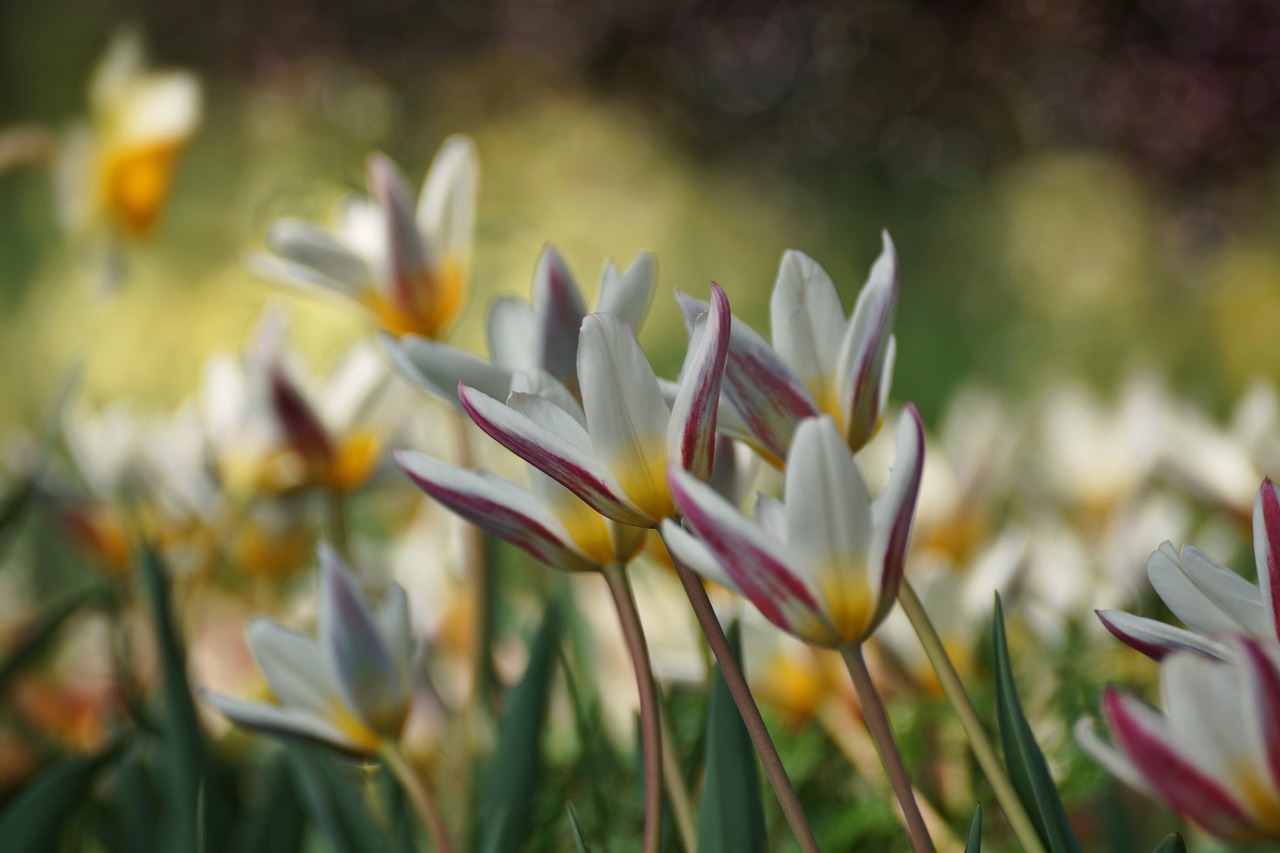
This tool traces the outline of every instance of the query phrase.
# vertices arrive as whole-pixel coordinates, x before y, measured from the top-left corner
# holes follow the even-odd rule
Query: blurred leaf
[[[571,829],[573,834],[577,853],[591,853],[591,849],[585,838],[574,807],[572,802],[567,802],[567,808]]]
[[[548,607],[534,644],[526,671],[518,685],[509,693],[500,719],[497,745],[482,787],[477,816],[480,829],[479,849],[496,853],[521,850],[529,835],[532,808],[541,770],[540,744],[550,685],[559,643],[559,610],[553,605]]]
[[[211,840],[202,836],[202,826],[209,826],[211,821],[201,821],[200,809],[210,809],[219,819],[224,816],[221,809],[200,799],[216,795],[207,784],[212,777],[211,766],[188,680],[183,646],[170,605],[167,571],[157,554],[147,546],[142,553],[142,572],[151,608],[159,654],[164,696],[163,751],[167,774],[167,792],[172,804],[172,814],[176,822],[171,828],[173,850],[222,849],[220,844],[206,844]],[[211,823],[223,833],[227,827],[220,819]]]
[[[745,853],[765,850],[767,842],[761,789],[752,742],[723,676],[717,667],[707,714],[706,737],[705,780],[698,818],[698,849],[704,853]],[[731,623],[727,632],[730,645],[736,658],[741,658],[739,625],[736,621]]]
[[[993,643],[994,647],[998,721],[1006,762],[1011,781],[1030,816],[1042,841],[1051,853],[1081,853],[1081,849],[1074,835],[1046,763],[1023,712],[1016,691],[1005,635],[1002,604],[997,593],[993,618]]]
[[[300,849],[304,836],[306,815],[286,756],[281,754],[266,768],[262,782],[266,789],[260,805],[244,815],[237,829],[233,849],[247,853],[291,853]]]
[[[83,606],[103,601],[107,590],[101,585],[95,583],[46,605],[23,632],[23,636],[5,659],[0,662],[0,688],[4,685],[13,674],[39,656],[52,640],[61,626]]]
[[[388,807],[390,828],[393,841],[393,849],[399,853],[416,853],[415,836],[416,817],[411,816],[408,801],[403,788],[393,772],[386,772],[382,774],[386,802]]]
[[[20,482],[16,483],[10,491],[0,499],[0,549],[5,545],[13,534],[13,530],[31,505],[36,494],[34,479],[24,477]]]
[[[980,804],[975,807],[975,812],[972,821],[967,840],[965,849],[965,853],[980,853],[981,843],[982,817],[982,809]]]
[[[1187,853],[1187,849],[1181,836],[1177,833],[1173,833],[1163,839],[1151,853]]]
[[[157,829],[157,794],[148,760],[143,751],[144,739],[135,740],[134,748],[117,764],[112,796],[112,809],[117,837],[110,849],[138,853],[161,849]]]
[[[118,741],[96,755],[79,755],[57,763],[43,771],[14,798],[0,816],[0,837],[5,853],[44,853],[57,849],[60,836],[70,817],[85,801],[96,774],[119,753],[121,745]]]
[[[313,823],[320,828],[336,853],[376,853],[386,848],[384,831],[374,823],[364,797],[358,792],[341,764],[319,747],[291,745],[286,748],[286,754],[303,807]]]

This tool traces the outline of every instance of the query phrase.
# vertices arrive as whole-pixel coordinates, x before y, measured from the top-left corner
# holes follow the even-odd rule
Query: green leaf
[[[1082,853],[1071,827],[1042,753],[1038,746],[1022,709],[1013,678],[1005,633],[1002,604],[997,593],[993,618],[993,643],[994,647],[998,722],[1005,758],[1011,781],[1030,817],[1042,842],[1051,853]]]
[[[971,824],[965,848],[965,853],[980,853],[981,843],[982,817],[982,809],[979,803],[975,808],[975,812]]]
[[[1181,836],[1176,832],[1171,834],[1161,841],[1153,851],[1153,853],[1187,853],[1187,849]]]
[[[217,790],[208,784],[212,778],[212,768],[188,680],[183,645],[171,608],[167,571],[157,554],[147,546],[142,553],[142,573],[150,604],[159,653],[165,712],[163,722],[164,762],[167,779],[165,787],[172,807],[171,849],[181,851],[220,849],[221,844],[210,844],[211,839],[204,836],[202,828],[213,824],[221,834],[228,825],[221,821],[226,815],[219,804],[207,800],[216,796]],[[209,814],[202,820],[201,809]]]
[[[493,759],[486,771],[477,812],[480,840],[479,849],[496,853],[516,853],[522,849],[529,836],[533,805],[542,766],[540,744],[551,679],[554,670],[559,640],[559,610],[553,605],[548,608],[534,643],[529,662],[522,679],[508,695],[499,722],[498,739]]]
[[[261,782],[265,789],[265,796],[258,797],[260,805],[244,814],[237,829],[232,849],[246,853],[294,853],[300,849],[304,835],[306,815],[286,755],[276,757],[265,769]]]
[[[106,588],[95,583],[48,604],[35,618],[5,659],[0,662],[0,687],[6,684],[11,676],[38,657],[47,647],[61,626],[81,608],[92,603],[99,603],[104,600]]]
[[[96,755],[80,755],[58,762],[42,772],[8,803],[7,807],[0,815],[0,838],[6,853],[41,853],[57,849],[62,830],[67,826],[69,816],[86,801],[91,786],[98,772],[115,757],[121,746],[117,741]]]
[[[746,853],[766,850],[767,844],[761,788],[753,745],[725,681],[717,667],[707,713],[705,767],[705,780],[698,818],[698,848],[701,853]],[[739,626],[733,621],[726,632],[735,657],[741,659]]]
[[[387,840],[382,829],[374,823],[365,798],[352,777],[365,772],[353,764],[341,764],[319,747],[291,743],[285,750],[297,791],[306,813],[327,839],[335,853],[376,853],[386,848]]]
[[[577,853],[592,853],[591,849],[586,840],[574,807],[572,802],[567,802],[567,809],[573,836]]]

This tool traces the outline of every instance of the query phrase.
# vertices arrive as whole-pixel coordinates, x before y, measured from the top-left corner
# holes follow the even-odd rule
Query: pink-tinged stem
[[[739,664],[730,647],[726,636],[699,577],[673,557],[673,563],[693,609],[759,757],[763,768],[782,810],[803,853],[822,853],[761,715]]]
[[[603,568],[603,574],[613,598],[621,627],[634,667],[639,695],[643,754],[645,810],[643,836],[643,853],[657,853],[660,849],[663,799],[662,750],[661,727],[657,692],[642,626],[623,563],[613,563]]]
[[[422,781],[404,756],[394,744],[389,744],[381,752],[383,760],[409,796],[416,812],[426,828],[438,853],[453,853],[454,848],[434,795],[430,788]]]
[[[912,785],[896,743],[888,717],[865,662],[860,644],[853,644],[840,650],[859,700],[868,729],[877,748],[891,785],[902,809],[913,850],[917,853],[935,853],[935,849],[914,796]]]

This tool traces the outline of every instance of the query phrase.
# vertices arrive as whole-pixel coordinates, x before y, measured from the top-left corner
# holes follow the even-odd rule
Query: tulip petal
[[[673,560],[702,577],[740,595],[742,592],[716,558],[713,552],[699,539],[687,531],[672,519],[664,519],[659,529],[664,544]]]
[[[802,578],[788,565],[780,548],[764,531],[740,515],[732,505],[710,487],[673,463],[667,470],[673,498],[686,520],[718,561],[723,571],[764,616],[776,625],[810,642],[822,645],[838,645],[843,638],[821,609],[813,592]]]
[[[321,650],[313,638],[287,628],[266,617],[257,616],[246,627],[246,636],[255,659],[275,697],[283,706],[324,716],[340,701],[337,686],[330,675]]]
[[[578,285],[559,252],[553,246],[547,245],[539,257],[535,272],[533,288],[533,308],[536,319],[537,335],[537,365],[549,373],[576,394],[578,390],[579,344],[580,329],[586,314],[585,305]]]
[[[654,254],[646,251],[638,254],[624,272],[620,272],[612,260],[606,262],[600,278],[600,287],[596,305],[597,312],[611,314],[617,317],[637,335],[640,331],[649,310],[656,282],[657,264]]]
[[[393,162],[383,154],[375,153],[369,157],[367,168],[369,193],[383,213],[387,268],[385,272],[390,283],[392,300],[405,312],[412,312],[420,306],[434,304],[438,295],[428,289],[435,286],[431,276],[424,274],[432,265],[431,249],[423,241],[415,220],[411,197],[402,175]]]
[[[374,611],[374,620],[400,676],[408,685],[410,679],[409,669],[414,649],[409,603],[406,591],[400,584],[392,581],[388,585],[383,598]]]
[[[1107,687],[1103,699],[1104,712],[1116,743],[1151,787],[1176,810],[1214,834],[1227,838],[1248,833],[1253,825],[1241,805],[1223,785],[1180,752],[1172,743],[1171,735],[1159,714],[1138,700]]]
[[[545,415],[543,422],[464,385],[459,385],[459,400],[470,417],[481,429],[513,453],[563,485],[605,516],[621,522],[648,526],[653,522],[628,500],[611,474],[590,453],[591,441],[587,433],[572,417],[548,401],[533,395],[512,394],[512,400],[529,411]]]
[[[337,284],[344,293],[357,298],[375,277],[374,271],[366,261],[323,230],[309,223],[295,219],[283,219],[272,224],[266,235],[266,242],[271,251],[287,262],[312,269],[328,280]]]
[[[511,483],[500,483],[495,479],[448,465],[416,452],[398,451],[393,454],[398,465],[419,487],[448,508],[492,535],[519,547],[544,564],[571,570],[587,570],[597,568],[568,544],[566,533],[557,519],[540,506],[532,494]]]
[[[718,406],[730,335],[730,315],[727,297],[717,284],[712,283],[712,306],[709,313],[700,318],[691,340],[685,364],[682,370],[678,393],[672,407],[668,427],[669,456],[700,479],[706,480],[710,477],[714,463]]]
[[[490,305],[487,317],[487,337],[492,360],[495,365],[510,371],[523,371],[537,368],[537,320],[533,306],[522,299],[514,297],[501,297],[494,300]]]
[[[457,388],[460,381],[494,398],[504,398],[510,393],[512,382],[512,371],[488,362],[469,352],[418,336],[408,335],[398,339],[384,333],[379,336],[379,342],[399,372],[416,385],[436,397],[453,405],[459,405]]]
[[[768,535],[772,537],[781,545],[786,545],[788,538],[786,511],[782,502],[776,498],[763,492],[757,492],[753,513],[754,520]]]
[[[210,692],[204,692],[202,697],[240,727],[266,734],[284,736],[296,736],[320,742],[345,752],[360,755],[370,754],[377,751],[377,743],[363,738],[353,739],[325,718],[300,710],[275,706],[264,703],[237,699]]]
[[[1079,746],[1108,772],[1135,790],[1154,797],[1157,795],[1138,769],[1125,754],[1103,740],[1097,735],[1094,720],[1082,717],[1073,727],[1073,734]]]
[[[1150,582],[1173,613],[1193,632],[1207,635],[1227,628],[1258,636],[1272,634],[1273,630],[1258,589],[1237,574],[1220,565],[1192,546],[1184,546],[1180,554],[1166,541],[1148,558],[1147,571]]]
[[[895,457],[886,488],[872,503],[873,530],[876,541],[871,550],[872,558],[870,566],[873,588],[879,590],[879,609],[872,623],[873,628],[893,606],[904,568],[908,542],[918,499],[924,461],[925,446],[923,426],[915,406],[909,403],[900,415],[895,434]]]
[[[894,246],[887,232],[882,232],[883,251],[871,269],[867,282],[859,296],[842,345],[836,377],[841,420],[849,446],[855,450],[859,449],[874,436],[881,414],[880,405],[886,394],[886,379],[885,370],[898,300],[899,279],[898,260]]]
[[[573,434],[581,436],[586,434],[586,417],[581,405],[565,386],[545,371],[536,368],[514,375],[512,382],[512,394],[519,395],[513,400],[509,400],[508,405],[515,401],[517,410],[537,420],[537,410],[524,411],[520,401],[527,395],[537,396],[551,403],[578,423],[584,432]],[[546,423],[547,428],[555,430],[554,424]]]
[[[1274,651],[1270,651],[1252,638],[1240,636],[1238,640],[1242,665],[1244,670],[1249,700],[1244,705],[1246,729],[1259,733],[1262,760],[1269,774],[1273,796],[1280,791],[1280,672]]]
[[[801,420],[820,413],[806,385],[755,331],[735,317],[731,323],[731,333],[723,384],[724,394],[750,432],[751,441],[775,459],[785,459],[793,431]],[[691,332],[698,316],[709,311],[710,305],[677,291],[677,299]]]
[[[1271,634],[1280,638],[1280,621],[1277,617],[1277,607],[1280,602],[1280,493],[1271,479],[1267,478],[1263,482],[1254,503],[1253,514],[1253,530],[1258,579],[1264,605],[1271,624]]]
[[[606,465],[630,500],[648,515],[650,527],[671,513],[671,501],[664,474],[668,456],[667,435],[670,414],[653,370],[631,331],[617,318],[608,314],[593,314],[583,320],[578,357],[578,373],[593,455]]]
[[[822,410],[834,414],[838,411],[836,396],[836,369],[845,329],[845,315],[834,284],[830,277],[816,261],[799,251],[789,250],[783,255],[770,303],[771,329],[773,348],[805,384]]]
[[[1219,643],[1202,637],[1192,632],[1151,619],[1116,610],[1095,610],[1099,619],[1111,634],[1132,648],[1157,661],[1175,651],[1194,651],[1214,658],[1225,659],[1227,655],[1227,648]]]
[[[432,248],[439,257],[451,260],[465,268],[470,260],[479,177],[478,156],[474,142],[466,135],[452,135],[443,142],[426,175],[416,211],[416,225],[432,242]]]
[[[322,575],[319,602],[319,627],[322,647],[345,704],[359,720],[383,737],[398,738],[407,711],[408,684],[378,629],[374,616],[342,561],[332,549],[323,545],[317,550]]]
[[[310,266],[286,260],[263,253],[252,253],[244,257],[245,268],[256,275],[326,297],[337,296],[360,299],[364,289],[354,289],[346,284],[331,277]]]

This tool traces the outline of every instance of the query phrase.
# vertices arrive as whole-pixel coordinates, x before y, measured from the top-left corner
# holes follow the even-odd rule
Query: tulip
[[[577,376],[578,331],[586,315],[584,300],[573,276],[555,247],[545,247],[535,269],[532,303],[517,297],[499,297],[489,308],[487,328],[489,359],[414,334],[397,339],[384,335],[381,344],[404,375],[431,394],[457,407],[457,389],[459,380],[497,399],[504,399],[511,393],[513,378],[521,371],[542,370],[567,388],[576,398],[580,393]],[[648,312],[656,277],[656,263],[652,253],[641,252],[623,272],[610,259],[601,272],[595,312],[613,315],[638,334]]]
[[[247,628],[248,642],[278,704],[247,701],[210,693],[205,697],[238,725],[254,730],[315,740],[349,753],[370,756],[398,741],[409,709],[411,641],[407,599],[401,586],[390,584],[386,598],[375,610],[364,598],[346,566],[332,549],[321,547],[318,553],[321,574],[318,641],[261,616],[253,620]]]
[[[791,437],[800,421],[824,413],[833,417],[850,449],[859,450],[878,430],[891,383],[895,348],[892,330],[898,299],[899,274],[896,251],[886,231],[883,235],[883,250],[872,269],[851,316],[846,320],[833,281],[813,259],[795,250],[784,253],[771,300],[772,347],[744,323],[734,319],[724,382],[724,428],[774,461],[786,459]],[[681,294],[679,300],[689,325],[707,308],[705,304]]]
[[[374,153],[367,162],[369,199],[352,198],[344,205],[337,230],[330,232],[298,219],[282,219],[270,227],[265,240],[272,254],[254,254],[247,260],[250,268],[261,275],[286,283],[348,298],[364,305],[387,334],[397,337],[411,334],[434,340],[447,332],[464,308],[472,245],[478,168],[474,142],[458,134],[444,141],[428,172],[415,210],[405,179],[388,157]]]
[[[920,481],[923,458],[923,430],[914,406],[907,406],[897,426],[897,457],[886,489],[873,500],[835,419],[825,415],[803,420],[796,433],[786,475],[783,502],[760,494],[751,521],[711,488],[674,465],[668,473],[677,506],[697,538],[670,520],[661,526],[671,555],[694,571],[745,596],[774,624],[811,644],[836,648],[860,644],[872,633],[892,608],[902,574],[905,552]]]
[[[1173,652],[1161,663],[1161,685],[1165,710],[1163,714],[1134,697],[1109,686],[1103,696],[1103,711],[1115,745],[1108,745],[1095,734],[1091,721],[1082,720],[1075,730],[1080,745],[1117,778],[1174,808],[1190,821],[1223,840],[1237,843],[1280,839],[1280,647],[1272,640],[1258,640],[1238,634],[1224,640],[1225,660],[1217,660],[1194,652]]]

